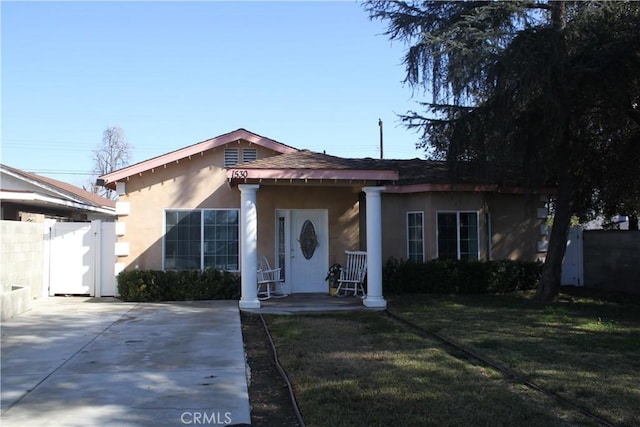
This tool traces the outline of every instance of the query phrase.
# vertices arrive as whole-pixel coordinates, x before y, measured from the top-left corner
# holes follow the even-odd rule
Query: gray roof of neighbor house
[[[103,213],[108,213],[115,212],[115,203],[112,199],[105,198],[68,183],[47,177],[28,172],[2,164],[0,166],[2,173],[12,177],[25,185],[12,185],[10,180],[6,179],[7,177],[0,182],[0,189],[3,195],[3,199],[15,201],[31,201],[35,203],[38,201],[33,199],[33,195],[37,193],[42,197],[48,197],[56,199],[62,202],[75,204],[78,208],[83,206],[89,210],[97,210]]]

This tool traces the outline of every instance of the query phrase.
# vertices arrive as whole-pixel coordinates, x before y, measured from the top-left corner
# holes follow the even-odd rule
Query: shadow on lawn
[[[520,373],[540,386],[591,409],[595,413],[618,424],[640,425],[640,416],[634,408],[640,407],[640,329],[639,306],[634,302],[613,302],[589,299],[583,296],[563,296],[558,302],[548,306],[538,306],[522,295],[443,296],[441,297],[421,296],[390,298],[390,310],[427,329],[454,339]]]
[[[281,360],[293,382],[305,421],[310,425],[541,425],[591,424],[582,414],[567,412],[546,396],[533,393],[510,383],[500,375],[479,365],[461,354],[451,354],[440,343],[418,335],[383,315],[371,313],[355,314],[342,315],[270,317],[269,323],[281,356]]]

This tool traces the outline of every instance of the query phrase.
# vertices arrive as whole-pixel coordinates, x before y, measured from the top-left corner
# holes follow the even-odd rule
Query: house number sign
[[[242,179],[247,178],[248,174],[247,170],[233,170],[232,173],[232,178],[238,178]]]
[[[303,256],[307,259],[311,259],[314,253],[318,243],[316,232],[312,222],[310,220],[306,220],[303,224],[300,234],[299,240],[300,246]]]

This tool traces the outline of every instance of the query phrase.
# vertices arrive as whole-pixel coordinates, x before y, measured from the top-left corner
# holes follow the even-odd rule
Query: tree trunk
[[[568,99],[564,61],[568,56],[564,31],[566,24],[566,5],[564,1],[551,2],[551,19],[556,38],[551,51],[551,64],[550,95],[553,99],[551,106],[554,111],[557,121],[554,142],[557,148],[558,190],[556,199],[553,223],[541,279],[534,300],[541,303],[551,303],[559,293],[561,282],[562,263],[564,257],[571,216],[572,196],[572,175],[570,171],[570,142],[568,132]]]
[[[571,188],[570,175],[567,170],[561,172],[558,186],[558,191],[556,200],[554,216],[548,248],[541,279],[534,300],[541,303],[548,303],[553,301],[558,294],[561,286],[561,278],[562,264],[566,249],[566,245],[571,217]]]

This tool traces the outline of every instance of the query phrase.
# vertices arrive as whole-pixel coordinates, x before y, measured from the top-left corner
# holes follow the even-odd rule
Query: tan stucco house
[[[258,257],[265,256],[272,264],[282,269],[287,293],[312,293],[329,291],[325,276],[330,265],[345,262],[345,250],[367,251],[367,294],[362,303],[370,307],[386,307],[382,291],[382,265],[391,257],[424,261],[436,258],[474,259],[538,259],[546,195],[519,186],[482,181],[471,174],[458,174],[454,180],[444,163],[424,160],[349,159],[298,149],[242,129],[234,131],[127,167],[100,177],[98,183],[118,191],[117,222],[119,269],[195,269],[216,268],[239,272],[242,277],[241,308],[255,308],[261,306],[256,294],[256,268]],[[313,250],[301,248],[302,229],[314,231]]]

